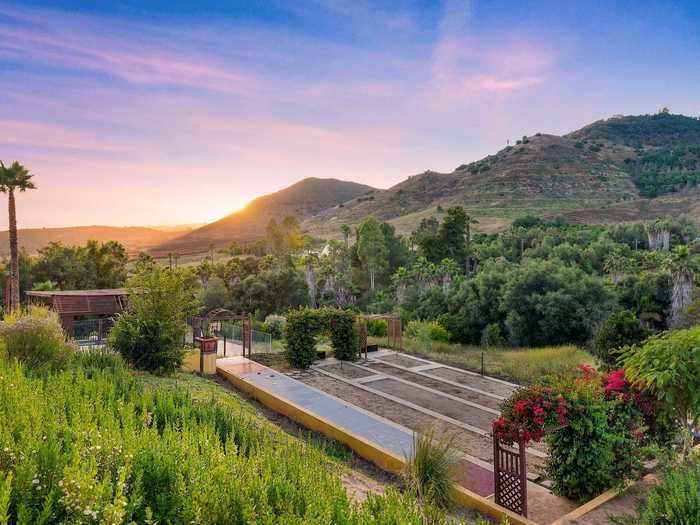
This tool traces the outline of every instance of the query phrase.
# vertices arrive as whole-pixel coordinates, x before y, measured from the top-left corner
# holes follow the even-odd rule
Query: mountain
[[[221,246],[229,244],[233,240],[244,241],[257,239],[264,235],[270,219],[280,220],[287,216],[295,216],[300,222],[313,217],[328,209],[340,209],[346,202],[359,199],[376,191],[374,188],[362,184],[334,179],[306,178],[280,191],[253,199],[245,208],[163,244],[150,251],[156,256],[174,252],[184,254],[205,252],[211,244]]]
[[[564,136],[542,134],[526,137],[481,160],[460,166],[450,173],[427,172],[412,176],[388,190],[376,191],[367,198],[355,199],[340,210],[327,210],[307,220],[304,225],[310,233],[321,236],[337,236],[340,223],[356,224],[369,213],[393,223],[400,232],[410,232],[422,218],[427,217],[450,205],[461,204],[481,222],[476,229],[488,232],[505,227],[517,216],[532,214],[541,216],[570,215],[592,222],[615,216],[614,210],[627,220],[645,219],[656,212],[673,215],[686,213],[700,223],[693,187],[700,184],[700,119],[663,112],[654,115],[618,116],[596,122]],[[647,198],[665,196],[658,203]]]
[[[182,235],[188,231],[188,227],[172,227],[165,229],[159,229],[155,227],[122,227],[100,226],[77,226],[75,227],[22,229],[18,230],[19,245],[31,254],[35,254],[40,249],[53,241],[57,241],[67,245],[84,245],[89,239],[104,242],[115,240],[123,244],[131,256],[141,251],[146,251],[169,240]],[[9,256],[9,240],[7,231],[1,231],[0,236],[0,257]]]
[[[562,136],[539,133],[527,136],[480,160],[458,166],[450,173],[428,171],[410,176],[402,182],[386,190],[334,179],[305,179],[281,191],[255,199],[246,208],[156,247],[151,252],[160,256],[170,251],[186,254],[204,253],[211,244],[222,246],[233,240],[246,241],[262,237],[270,219],[294,214],[309,234],[321,237],[340,237],[341,224],[357,225],[367,215],[372,214],[393,224],[400,233],[410,233],[423,218],[441,214],[449,205],[462,205],[479,221],[475,230],[489,232],[506,228],[514,218],[528,214],[547,217],[563,215],[572,222],[612,222],[651,219],[663,215],[686,215],[700,224],[700,192],[696,188],[700,183],[700,122],[698,118],[672,114],[665,110],[654,115],[620,116],[600,120]]]

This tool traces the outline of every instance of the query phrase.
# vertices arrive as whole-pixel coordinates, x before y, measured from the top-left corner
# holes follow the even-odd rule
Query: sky
[[[170,225],[213,221],[243,206],[254,197],[280,189],[306,177],[333,177],[385,188],[428,169],[445,172],[499,150],[510,140],[537,132],[562,134],[615,114],[652,113],[665,106],[675,113],[700,116],[700,1],[525,1],[467,0],[376,2],[370,0],[250,1],[131,0],[110,2],[42,0],[10,3],[0,0],[0,161],[20,160],[33,174],[38,189],[18,197],[19,227],[45,227],[79,225]],[[0,211],[0,228],[7,228],[6,213]]]

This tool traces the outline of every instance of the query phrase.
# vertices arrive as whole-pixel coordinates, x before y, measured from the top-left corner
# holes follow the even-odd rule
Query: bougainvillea
[[[547,386],[535,385],[517,390],[512,397],[503,404],[501,417],[493,423],[493,431],[496,438],[506,443],[540,441],[546,432],[568,424],[566,402],[563,396]]]

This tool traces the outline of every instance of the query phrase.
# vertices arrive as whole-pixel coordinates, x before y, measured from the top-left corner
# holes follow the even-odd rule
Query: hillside
[[[277,192],[254,199],[243,209],[161,245],[150,251],[156,255],[161,255],[172,251],[183,254],[205,252],[211,243],[217,246],[227,245],[233,240],[244,241],[256,239],[262,236],[270,219],[282,219],[286,216],[294,216],[301,221],[317,215],[330,208],[336,208],[351,200],[376,191],[369,186],[361,184],[333,179],[307,178]]]
[[[116,240],[125,246],[131,256],[138,252],[148,250],[173,238],[180,236],[190,230],[186,227],[174,227],[161,229],[157,227],[122,227],[100,226],[77,226],[75,227],[22,229],[18,230],[18,235],[20,247],[26,249],[30,254],[34,254],[40,249],[53,241],[57,241],[67,245],[83,245],[89,240],[96,240],[102,242]],[[7,231],[1,231],[0,236],[0,257],[9,256],[9,240]]]
[[[700,119],[660,112],[654,115],[616,117],[599,121],[564,136],[537,134],[523,139],[481,160],[460,166],[451,173],[427,172],[415,175],[387,190],[374,192],[369,199],[357,199],[339,210],[329,210],[306,221],[305,228],[317,235],[337,235],[338,226],[343,223],[355,224],[368,214],[374,214],[396,225],[400,232],[410,232],[420,220],[449,205],[458,204],[465,206],[480,222],[476,229],[491,231],[504,227],[515,217],[525,214],[547,215],[570,214],[597,223],[599,215],[623,216],[628,220],[647,218],[655,212],[673,215],[687,213],[700,222],[692,191],[686,196],[689,189],[700,183]],[[669,196],[657,202],[646,197]]]
[[[399,232],[408,233],[424,218],[434,215],[450,205],[463,205],[479,222],[475,229],[488,232],[503,229],[516,217],[528,214],[547,216],[564,215],[573,221],[602,222],[653,218],[658,215],[687,215],[700,223],[700,211],[695,201],[697,194],[692,188],[700,183],[700,119],[662,112],[654,115],[618,116],[598,121],[563,136],[539,133],[522,139],[481,160],[461,165],[448,174],[430,171],[414,175],[387,190],[331,179],[305,179],[281,191],[255,199],[246,208],[156,247],[151,252],[160,256],[170,251],[186,254],[203,253],[211,244],[222,246],[233,240],[244,241],[262,237],[269,219],[295,215],[309,234],[322,237],[339,237],[341,224],[356,225],[370,213],[394,224]]]

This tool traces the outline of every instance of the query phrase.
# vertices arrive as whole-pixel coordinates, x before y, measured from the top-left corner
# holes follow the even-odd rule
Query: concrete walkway
[[[338,427],[361,437],[387,450],[404,459],[410,456],[413,445],[413,432],[408,429],[287,376],[243,357],[217,359],[217,371],[231,374],[268,391],[280,398],[291,402],[320,417]],[[460,463],[461,483],[464,487],[484,497],[493,496],[493,472],[488,467],[463,458]]]

